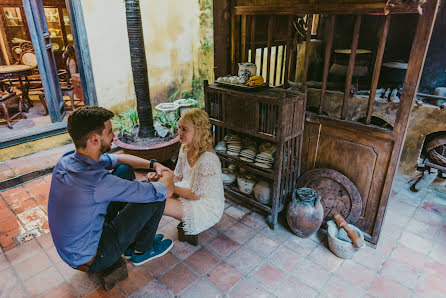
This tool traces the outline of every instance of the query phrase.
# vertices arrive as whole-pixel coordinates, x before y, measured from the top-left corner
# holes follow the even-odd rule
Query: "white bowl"
[[[227,184],[232,184],[236,179],[236,175],[235,175],[233,170],[226,168],[222,168],[222,177],[223,183],[229,185]]]
[[[165,112],[171,112],[177,110],[179,107],[179,105],[175,103],[159,103],[155,108],[160,111]]]

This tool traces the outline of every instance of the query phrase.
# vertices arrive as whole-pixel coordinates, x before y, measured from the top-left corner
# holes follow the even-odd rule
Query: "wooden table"
[[[0,65],[0,81],[14,79],[18,79],[20,83],[20,88],[22,92],[22,101],[25,106],[25,110],[28,111],[29,107],[33,106],[32,102],[28,95],[29,89],[29,85],[28,76],[33,74],[35,67],[28,65]],[[0,82],[2,89],[5,87],[10,94],[13,91]],[[24,84],[22,78],[26,79]]]

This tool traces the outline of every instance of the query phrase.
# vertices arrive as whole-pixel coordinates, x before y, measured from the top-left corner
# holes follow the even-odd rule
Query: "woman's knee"
[[[183,208],[182,204],[178,199],[172,198],[167,198],[166,201],[166,205],[164,211],[164,215],[169,215],[167,216],[173,217],[179,220],[182,220],[183,214]]]

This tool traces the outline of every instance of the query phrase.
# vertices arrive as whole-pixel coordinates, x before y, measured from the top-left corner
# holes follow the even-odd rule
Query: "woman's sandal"
[[[178,237],[179,241],[184,242],[186,242],[192,245],[197,246],[198,244],[198,235],[186,235],[184,230],[183,227],[183,222],[180,222],[177,227],[178,231]]]

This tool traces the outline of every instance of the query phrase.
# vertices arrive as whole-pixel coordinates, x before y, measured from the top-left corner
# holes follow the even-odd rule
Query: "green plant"
[[[135,127],[139,125],[139,120],[137,110],[136,108],[131,108],[127,106],[128,109],[126,111],[119,114],[114,117],[111,121],[114,126],[119,130],[120,136],[124,138],[131,139],[133,138],[133,132]]]
[[[154,119],[160,122],[161,125],[165,128],[169,130],[170,134],[172,134],[173,135],[176,131],[178,124],[179,116],[175,113],[170,112],[172,113],[161,112],[155,111],[154,115]]]
[[[167,101],[169,102],[173,102],[178,94],[182,91],[182,88],[179,88],[179,89],[175,91],[175,92],[170,95]]]

